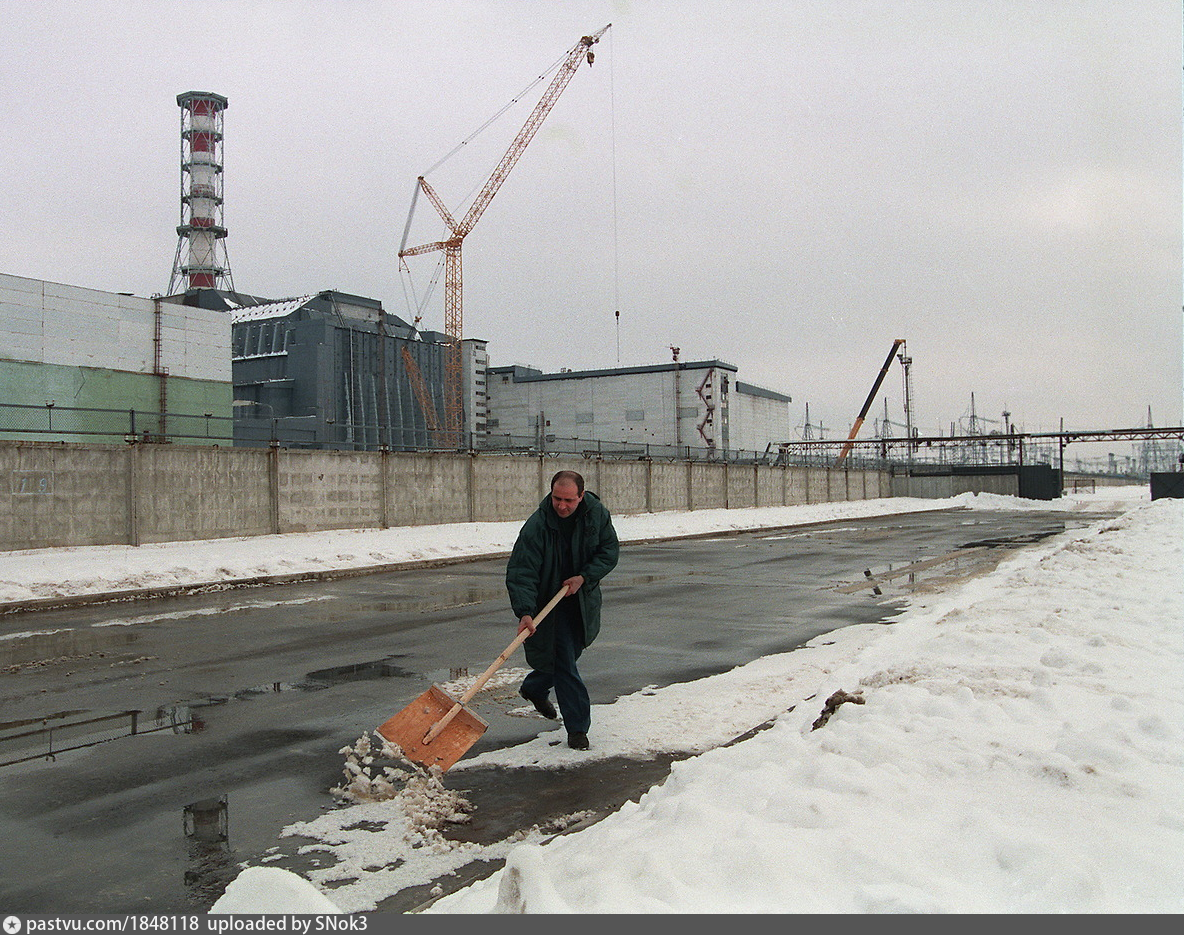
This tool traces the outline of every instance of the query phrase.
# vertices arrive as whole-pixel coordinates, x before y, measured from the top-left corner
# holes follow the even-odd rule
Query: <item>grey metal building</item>
[[[768,445],[790,436],[790,396],[736,380],[738,368],[717,359],[621,368],[547,373],[524,366],[494,367],[488,369],[488,445],[544,447],[564,439],[579,439],[674,450],[692,448],[720,451],[764,451]]]
[[[275,438],[291,446],[405,450],[436,446],[438,423],[444,410],[444,370],[448,337],[438,332],[420,331],[397,316],[385,313],[380,301],[333,290],[273,301],[214,290],[200,290],[191,300],[223,305],[231,320],[231,360],[236,412],[235,443],[256,444]],[[484,385],[485,342],[472,339],[461,342],[468,387]],[[466,433],[478,431],[484,426],[484,408],[471,401],[466,406]]]

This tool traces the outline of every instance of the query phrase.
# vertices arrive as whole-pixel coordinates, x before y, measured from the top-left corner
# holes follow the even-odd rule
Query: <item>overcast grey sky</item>
[[[5,51],[0,58],[0,272],[146,296],[168,288],[180,214],[180,91],[209,90],[226,96],[225,211],[230,263],[238,290],[274,298],[331,288],[381,299],[388,312],[413,319],[407,285],[423,295],[435,271],[436,256],[410,261],[411,278],[401,277],[396,259],[416,179],[551,66],[582,36],[612,22],[591,68],[581,67],[464,245],[464,336],[488,339],[492,363],[578,369],[669,362],[674,344],[684,360],[720,358],[739,367],[739,379],[792,395],[792,412],[844,437],[896,337],[906,338],[913,373],[916,421],[924,432],[944,432],[970,412],[998,420],[1006,407],[1021,430],[1118,427],[1182,423],[1181,12],[1178,0],[563,0],[275,0],[49,0],[4,6]],[[543,85],[428,178],[455,211],[482,185],[542,92]],[[900,367],[894,365],[868,418],[903,419]],[[434,240],[443,230],[421,198],[411,238]],[[422,327],[443,331],[442,284],[422,311]]]

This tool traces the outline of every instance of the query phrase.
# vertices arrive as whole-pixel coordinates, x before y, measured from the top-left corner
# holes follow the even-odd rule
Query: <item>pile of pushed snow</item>
[[[311,883],[295,874],[278,868],[251,867],[242,871],[228,886],[224,893],[208,911],[213,914],[341,914],[342,910]]]
[[[1015,555],[991,574],[906,612],[890,627],[844,629],[813,641],[809,649],[785,655],[784,676],[793,680],[814,669],[811,689],[769,729],[741,743],[674,764],[668,781],[589,829],[546,842],[519,845],[496,875],[435,903],[428,912],[630,913],[877,912],[1179,912],[1184,909],[1184,808],[1179,791],[1184,785],[1184,592],[1184,503],[1160,501]],[[841,689],[862,695],[864,704],[843,704],[816,730],[824,701]]]

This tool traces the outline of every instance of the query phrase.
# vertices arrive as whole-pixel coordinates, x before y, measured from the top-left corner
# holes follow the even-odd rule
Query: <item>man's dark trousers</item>
[[[526,676],[521,687],[522,694],[530,698],[546,698],[553,687],[567,734],[588,733],[590,726],[590,701],[588,692],[577,668],[577,661],[583,650],[582,621],[577,598],[573,596],[560,601],[552,615],[556,632],[554,673],[547,673],[535,670]]]

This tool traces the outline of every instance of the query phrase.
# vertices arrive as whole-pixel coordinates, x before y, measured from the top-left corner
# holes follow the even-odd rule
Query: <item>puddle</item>
[[[306,681],[298,684],[307,689],[315,687],[323,688],[328,686],[350,682],[394,677],[405,678],[422,678],[422,673],[412,672],[402,668],[392,661],[402,656],[389,656],[381,659],[320,670],[308,673]]]
[[[206,728],[204,709],[263,696],[293,691],[307,692],[324,690],[334,685],[354,681],[395,677],[420,679],[423,675],[403,669],[393,661],[396,657],[386,658],[311,672],[305,679],[295,682],[272,682],[236,690],[224,695],[212,695],[160,707],[151,712],[136,710],[109,712],[78,710],[56,712],[36,718],[0,722],[0,768],[40,760],[51,762],[62,754],[130,737],[166,732],[179,733],[200,732]]]
[[[985,547],[989,548],[1004,547],[1018,547],[1035,543],[1065,531],[1065,525],[1055,528],[1036,531],[1019,535],[987,538],[966,543],[960,547],[965,549]]]
[[[166,732],[177,733],[192,733],[204,729],[204,721],[187,705],[173,705],[156,709],[153,713],[136,710],[113,712],[75,711],[58,712],[42,718],[11,722],[0,725],[0,767],[41,760],[53,762],[60,755],[128,737]]]

